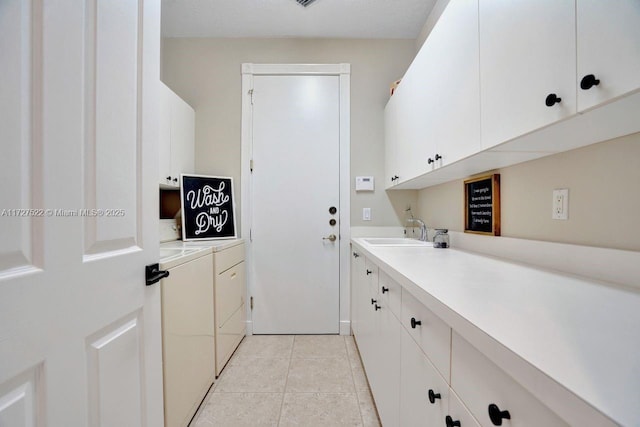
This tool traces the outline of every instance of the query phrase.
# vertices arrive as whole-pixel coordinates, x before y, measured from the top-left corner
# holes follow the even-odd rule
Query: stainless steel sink
[[[407,238],[365,238],[364,241],[369,244],[373,246],[391,246],[414,247],[432,247],[434,243]]]

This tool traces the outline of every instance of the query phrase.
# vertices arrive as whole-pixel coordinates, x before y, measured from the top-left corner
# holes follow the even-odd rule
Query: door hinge
[[[252,295],[250,298],[250,309],[253,310],[254,306],[254,302],[253,297]]]
[[[251,100],[251,105],[255,104],[254,103],[253,94],[254,94],[254,90],[252,89],[251,88],[248,92],[249,96],[250,94]]]
[[[252,158],[250,161],[250,172],[253,172],[254,168],[254,162]]]

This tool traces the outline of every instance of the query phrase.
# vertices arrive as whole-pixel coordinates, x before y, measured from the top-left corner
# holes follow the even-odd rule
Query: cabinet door
[[[434,143],[433,134],[433,122],[434,118],[431,92],[433,87],[423,78],[428,59],[424,53],[424,49],[421,49],[403,78],[394,95],[397,105],[396,109],[397,127],[396,164],[399,178],[395,184],[405,182],[422,174],[432,169],[433,165],[429,165],[427,161],[428,156],[433,152]]]
[[[187,103],[174,93],[172,91],[171,112],[171,162],[172,176],[179,178],[181,173],[193,173],[194,169],[195,118],[195,112]]]
[[[482,132],[482,148],[488,148],[548,125],[576,113],[576,48],[575,25],[575,0],[481,0],[479,7],[481,114]],[[549,94],[556,94],[562,101],[549,107],[544,103]]]
[[[210,254],[170,269],[171,275],[161,281],[162,308],[163,364],[165,411],[166,426],[178,426],[187,425],[214,380],[215,359],[214,324],[213,256]]]
[[[171,120],[170,105],[172,93],[168,87],[162,83],[160,83],[161,90],[160,91],[159,108],[160,112],[159,119],[159,141],[158,145],[159,157],[159,184],[168,185],[172,184],[171,167]]]
[[[401,333],[402,327],[388,306],[379,301],[371,307],[374,328],[372,342],[372,351],[374,356],[372,369],[367,371],[368,376],[382,425],[391,427],[400,425],[399,399],[400,393]]]
[[[402,330],[401,344],[400,423],[403,427],[424,426],[438,426],[442,425],[448,410],[449,387],[445,380],[440,376],[421,350],[406,331]],[[433,404],[430,400],[430,393],[432,396]]]
[[[592,74],[601,83],[589,89],[578,88],[578,110],[587,109],[640,88],[640,2],[636,0],[577,0],[577,46],[578,84],[586,76]]]
[[[427,157],[433,159],[436,167],[444,166],[480,151],[480,85],[478,25],[478,1],[474,0],[457,1],[450,2],[425,44],[428,59],[424,77],[425,83],[432,87],[428,102],[430,106],[429,111],[432,116],[429,121],[433,127],[434,149]]]
[[[365,260],[359,251],[352,247],[351,270],[351,324],[352,332],[358,342],[358,346],[361,347],[360,339],[363,311],[362,313],[363,301],[363,277],[365,265]]]
[[[397,152],[397,128],[398,124],[397,121],[397,97],[392,97],[386,105],[384,113],[385,139],[385,188],[389,188],[399,182],[393,177],[398,176],[397,162],[396,158]]]

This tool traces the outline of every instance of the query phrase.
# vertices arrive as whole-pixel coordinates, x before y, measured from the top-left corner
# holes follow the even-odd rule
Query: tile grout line
[[[293,357],[292,357],[295,344],[296,335],[293,335],[293,338],[290,352],[289,357],[289,361],[287,371],[285,378],[285,382],[282,397],[280,409],[278,416],[277,426],[281,425],[281,421],[284,405],[284,401],[287,388],[289,374]]]

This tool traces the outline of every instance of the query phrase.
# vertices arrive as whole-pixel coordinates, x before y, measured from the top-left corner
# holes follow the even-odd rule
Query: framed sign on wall
[[[464,232],[471,233],[500,236],[500,174],[493,174],[466,180],[464,182],[465,225]]]
[[[233,177],[223,177],[181,174],[182,237],[184,241],[225,239],[237,237],[236,232],[235,207],[233,188]]]

